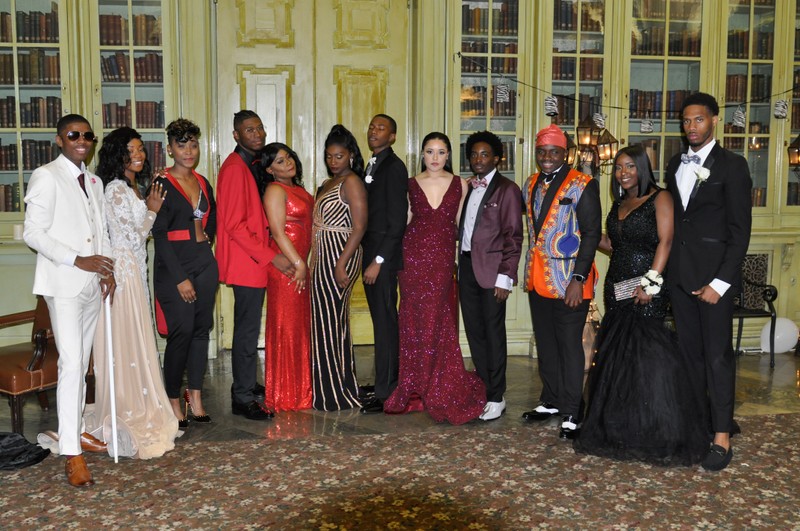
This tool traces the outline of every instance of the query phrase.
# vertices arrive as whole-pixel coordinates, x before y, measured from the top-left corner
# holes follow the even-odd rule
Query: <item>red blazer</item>
[[[267,271],[276,252],[268,247],[269,238],[268,223],[256,183],[248,166],[238,153],[233,152],[226,159],[220,169],[217,185],[217,233],[216,256],[218,264],[220,282],[232,285],[263,288],[267,283]]]

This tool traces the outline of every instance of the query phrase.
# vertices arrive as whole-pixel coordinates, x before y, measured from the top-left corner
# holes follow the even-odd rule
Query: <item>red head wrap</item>
[[[536,136],[536,147],[550,145],[560,147],[566,150],[567,146],[567,140],[564,131],[554,124],[552,124],[547,127],[539,131]]]

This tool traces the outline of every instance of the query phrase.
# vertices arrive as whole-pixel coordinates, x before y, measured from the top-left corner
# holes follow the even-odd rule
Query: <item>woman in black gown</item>
[[[615,200],[607,219],[607,231],[600,246],[612,255],[604,286],[605,314],[598,339],[598,350],[589,380],[589,405],[579,438],[573,443],[576,452],[621,459],[633,459],[661,465],[691,465],[701,461],[708,447],[708,436],[703,415],[705,408],[700,398],[693,397],[686,375],[687,369],[680,359],[674,334],[663,324],[668,305],[668,297],[662,276],[667,263],[673,235],[673,206],[671,197],[656,186],[647,156],[641,146],[635,145],[621,149],[615,158],[613,191]],[[639,277],[624,288],[615,290],[615,284]]]

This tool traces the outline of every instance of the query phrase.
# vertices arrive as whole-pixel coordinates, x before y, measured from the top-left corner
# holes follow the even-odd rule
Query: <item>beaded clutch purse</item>
[[[641,284],[641,276],[621,281],[613,284],[615,300],[620,301],[632,298],[634,294],[635,288]]]

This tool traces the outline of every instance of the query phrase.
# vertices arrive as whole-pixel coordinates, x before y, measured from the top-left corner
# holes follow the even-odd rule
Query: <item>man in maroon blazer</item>
[[[273,417],[274,413],[264,408],[257,398],[263,399],[264,387],[257,383],[257,345],[261,327],[261,318],[267,280],[267,268],[272,264],[285,273],[293,273],[293,266],[283,254],[277,254],[267,246],[269,238],[266,215],[262,205],[261,197],[265,186],[260,152],[265,145],[266,133],[260,118],[254,111],[242,110],[234,115],[234,138],[238,146],[226,159],[220,169],[217,186],[218,224],[216,254],[221,282],[231,285],[234,296],[234,328],[232,348],[232,412],[252,420],[266,420]]]
[[[459,267],[459,294],[465,330],[476,371],[486,385],[487,405],[479,418],[487,422],[499,418],[505,410],[506,404],[503,396],[506,388],[507,337],[505,323],[506,301],[516,281],[523,236],[521,190],[515,182],[501,175],[495,168],[503,156],[503,142],[491,132],[481,131],[469,136],[466,143],[466,152],[477,178],[473,179],[463,206],[460,224]]]

